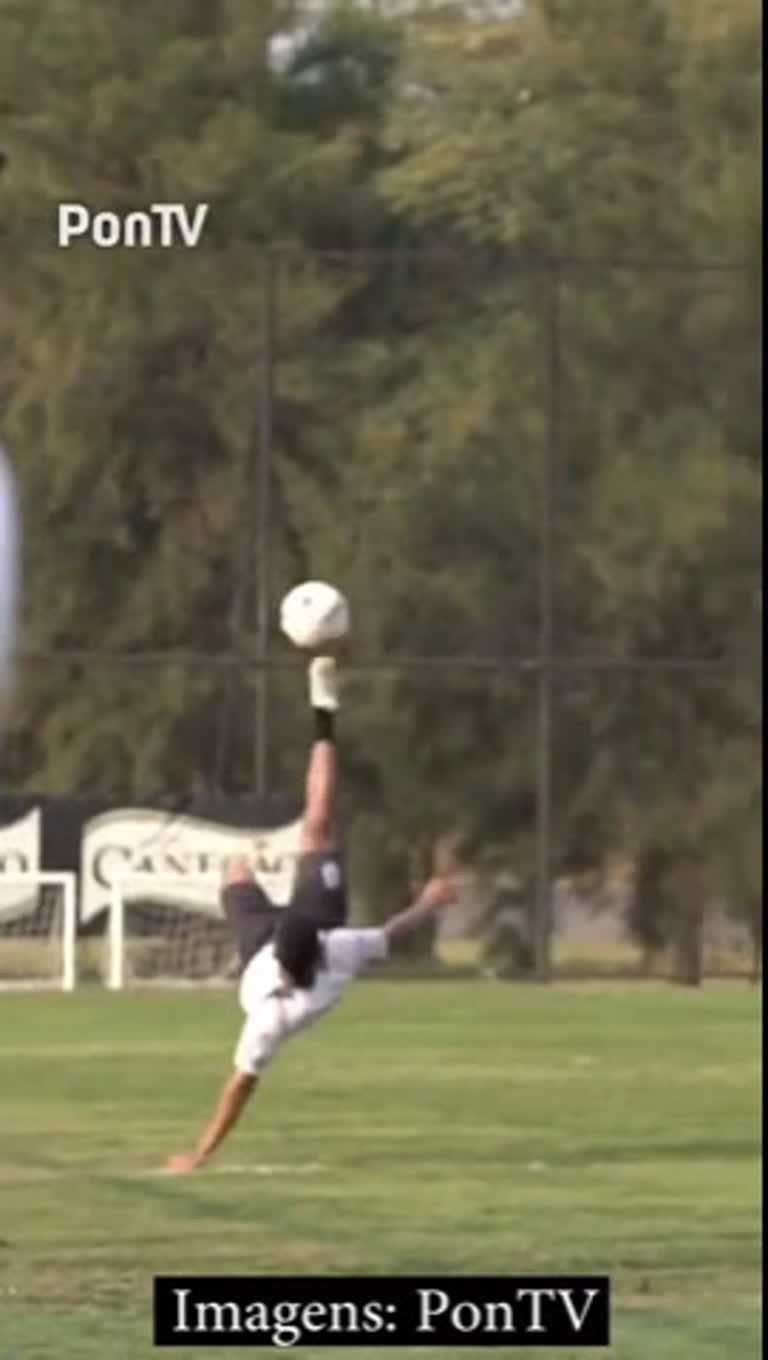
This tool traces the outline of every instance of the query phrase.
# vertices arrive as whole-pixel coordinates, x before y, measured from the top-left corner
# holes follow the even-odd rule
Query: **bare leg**
[[[338,775],[338,761],[336,747],[332,742],[321,740],[314,743],[310,753],[305,790],[305,807],[301,841],[301,851],[327,851],[335,848],[336,836],[335,818]]]
[[[305,785],[305,805],[301,844],[301,853],[330,851],[336,848],[337,826],[338,756],[335,741],[334,721],[338,706],[338,698],[335,661],[331,658],[317,657],[311,663],[309,671],[310,704],[313,710],[315,725],[315,739],[310,752]]]

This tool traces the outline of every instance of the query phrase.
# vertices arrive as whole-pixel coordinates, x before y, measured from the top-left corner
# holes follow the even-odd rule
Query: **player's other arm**
[[[224,1082],[210,1118],[192,1151],[171,1157],[166,1165],[168,1171],[178,1173],[194,1171],[206,1164],[238,1121],[258,1081],[259,1075],[272,1059],[277,1048],[279,1039],[274,1022],[274,1015],[269,1009],[254,1016],[248,1015],[242,1028],[234,1057],[234,1069]]]
[[[207,1162],[239,1119],[258,1080],[256,1076],[236,1069],[226,1080],[220,1092],[214,1111],[193,1152],[173,1156],[168,1160],[167,1167],[169,1172],[181,1173],[196,1170]]]
[[[417,929],[440,910],[450,904],[455,898],[454,886],[448,877],[436,877],[429,881],[412,905],[391,918],[382,927],[362,929],[341,929],[331,932],[328,943],[331,967],[352,978],[360,975],[369,964],[385,961],[392,943]]]
[[[455,890],[452,881],[445,877],[435,877],[429,881],[415,902],[409,907],[391,918],[381,929],[389,945],[417,929],[440,910],[450,904],[455,899]]]

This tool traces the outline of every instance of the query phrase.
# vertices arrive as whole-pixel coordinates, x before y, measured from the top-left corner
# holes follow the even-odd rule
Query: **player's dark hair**
[[[274,945],[275,957],[281,966],[299,989],[310,989],[314,984],[321,955],[321,943],[316,925],[309,917],[293,908],[286,908],[281,914],[275,933]]]

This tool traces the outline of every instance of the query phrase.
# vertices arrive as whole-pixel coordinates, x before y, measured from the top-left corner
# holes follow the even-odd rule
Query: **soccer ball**
[[[317,581],[308,581],[294,587],[283,599],[280,612],[280,625],[283,632],[293,644],[299,648],[316,651],[345,637],[350,629],[350,618],[348,602],[343,594],[332,585]]]

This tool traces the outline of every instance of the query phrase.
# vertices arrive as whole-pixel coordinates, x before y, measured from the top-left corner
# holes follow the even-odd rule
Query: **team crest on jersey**
[[[329,891],[333,891],[339,889],[341,885],[341,872],[338,863],[334,860],[328,860],[323,863],[321,870],[321,874],[324,886]]]

